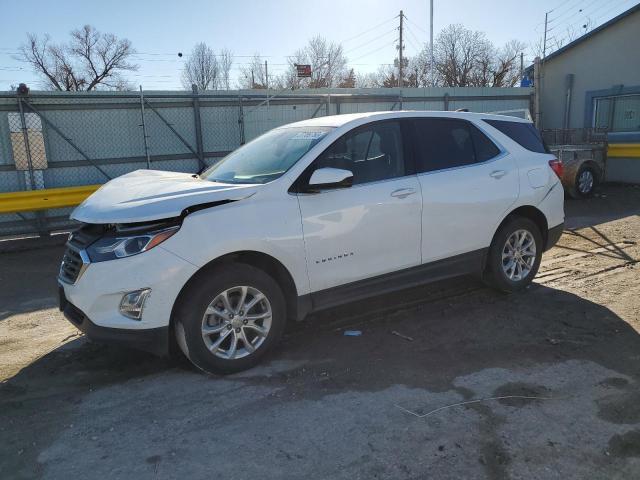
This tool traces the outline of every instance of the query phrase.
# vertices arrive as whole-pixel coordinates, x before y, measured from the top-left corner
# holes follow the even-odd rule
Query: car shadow
[[[118,398],[125,402],[130,394],[140,402],[140,381],[148,391],[143,401],[153,412],[158,401],[165,402],[176,396],[190,396],[189,388],[200,388],[203,382],[231,382],[231,389],[236,384],[273,387],[286,393],[273,400],[280,402],[320,399],[328,395],[350,392],[376,392],[398,385],[435,391],[456,390],[455,379],[488,368],[522,370],[534,365],[559,363],[574,360],[594,362],[635,381],[640,380],[640,336],[634,328],[608,308],[567,292],[535,284],[522,293],[507,295],[488,290],[474,278],[464,277],[386,295],[321,312],[304,322],[290,325],[280,346],[265,358],[264,365],[239,375],[221,378],[203,376],[188,365],[184,359],[170,360],[118,347],[91,343],[81,338],[38,358],[0,386],[0,424],[5,425],[3,434],[9,441],[6,447],[18,449],[20,440],[31,434],[43,448],[72,423],[79,404],[90,401],[90,392],[111,387],[118,389]],[[18,458],[0,457],[0,464],[29,476],[37,473],[39,448],[30,449]],[[269,365],[284,362],[292,367],[284,370],[269,370]],[[143,418],[128,418],[127,423],[149,422],[149,414]],[[358,331],[359,336],[345,336],[345,330]],[[185,376],[196,380],[185,383]]]
[[[464,277],[376,298],[319,313],[303,325],[293,327],[285,339],[284,352],[293,359],[331,357],[335,366],[343,365],[356,374],[344,375],[345,385],[361,384],[368,388],[373,384],[387,385],[393,382],[419,387],[450,388],[452,379],[476,370],[495,367],[510,368],[521,364],[564,361],[572,359],[592,361],[640,381],[640,361],[637,356],[640,346],[640,335],[632,326],[610,309],[571,293],[534,283],[523,292],[508,295],[485,288],[477,279]],[[344,336],[347,330],[357,330],[359,337]]]
[[[640,189],[637,185],[604,184],[592,198],[580,199],[565,198],[565,228],[572,230],[592,226],[635,215],[640,215]]]
[[[572,236],[585,241],[589,248],[579,248],[566,246],[560,241],[555,247],[561,250],[577,252],[606,257],[616,260],[620,260],[627,263],[636,263],[636,259],[623,250],[623,246],[634,245],[635,241],[626,239],[621,242],[615,243],[596,226],[592,226],[579,229],[565,229],[562,235]],[[591,231],[594,235],[588,235]]]
[[[58,302],[56,278],[64,246],[55,245],[29,250],[5,252],[0,253],[0,321],[18,313],[26,313],[44,309],[56,307]]]

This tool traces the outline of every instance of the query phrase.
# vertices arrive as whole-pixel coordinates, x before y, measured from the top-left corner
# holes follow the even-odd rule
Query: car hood
[[[143,222],[179,216],[187,207],[216,202],[241,200],[254,194],[261,185],[249,184],[227,184],[208,181],[192,174],[149,170],[138,170],[114,179],[106,183],[90,196],[72,212],[71,218],[82,222],[99,224],[116,223],[130,223]]]

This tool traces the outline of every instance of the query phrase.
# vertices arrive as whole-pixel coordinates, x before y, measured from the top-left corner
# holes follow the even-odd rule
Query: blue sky
[[[407,16],[406,55],[413,55],[428,38],[428,0],[342,0],[321,0],[312,2],[301,0],[259,0],[135,1],[110,0],[106,2],[93,2],[70,0],[59,2],[41,0],[31,1],[19,8],[15,2],[2,0],[4,13],[0,37],[0,90],[8,89],[9,85],[23,81],[37,87],[37,79],[27,66],[12,58],[27,32],[40,34],[49,33],[55,42],[66,40],[69,31],[88,23],[102,30],[130,39],[139,53],[134,60],[141,68],[129,76],[134,85],[142,84],[145,89],[180,89],[180,72],[184,59],[178,58],[177,52],[188,53],[196,42],[204,41],[217,50],[227,46],[236,55],[233,75],[257,51],[269,61],[269,73],[281,73],[285,66],[286,58],[316,33],[334,41],[342,41],[348,58],[356,70],[364,72],[377,70],[379,65],[392,62],[396,52],[394,44],[399,9]],[[451,23],[460,23],[471,29],[483,31],[497,46],[515,38],[530,44],[542,35],[545,11],[551,11],[550,36],[564,36],[568,25],[578,29],[588,17],[596,26],[636,4],[638,0],[435,0],[434,33]],[[378,25],[373,31],[358,35]]]

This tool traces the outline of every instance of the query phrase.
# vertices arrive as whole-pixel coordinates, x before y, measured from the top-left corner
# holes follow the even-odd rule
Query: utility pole
[[[399,34],[399,45],[398,50],[399,52],[398,56],[399,66],[399,74],[398,85],[401,89],[403,86],[403,12],[401,9],[400,13]]]
[[[544,60],[546,56],[546,42],[547,38],[548,20],[548,16],[549,12],[546,12],[545,15],[544,29],[543,44],[543,52],[542,59]]]
[[[522,51],[520,54],[520,67],[519,76],[521,81],[523,77],[524,68],[523,64],[524,62],[523,57],[524,55]]]
[[[139,86],[140,94],[141,118],[141,124],[143,132],[143,138],[144,146],[146,161],[147,169],[150,169],[150,157],[148,145],[146,126],[145,119],[144,98],[142,85]]]
[[[431,86],[434,87],[435,85],[434,58],[433,34],[433,0],[430,0],[430,66]]]
[[[266,59],[265,61],[265,88],[267,100],[267,112],[269,108],[269,91],[268,72],[268,64]]]
[[[542,128],[541,123],[540,99],[541,91],[541,60],[538,55],[534,60],[534,111],[535,126],[540,130]]]

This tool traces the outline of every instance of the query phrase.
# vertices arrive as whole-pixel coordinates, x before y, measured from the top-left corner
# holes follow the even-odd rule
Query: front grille
[[[79,251],[76,250],[68,244],[62,260],[60,271],[60,278],[67,283],[75,283],[86,266]]]
[[[86,225],[72,233],[66,245],[66,249],[62,261],[59,274],[59,278],[66,283],[74,284],[80,277],[89,264],[89,259],[84,250],[101,236],[103,229],[92,225]]]

